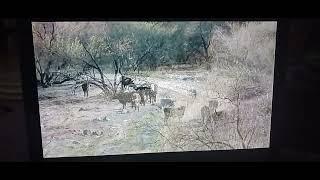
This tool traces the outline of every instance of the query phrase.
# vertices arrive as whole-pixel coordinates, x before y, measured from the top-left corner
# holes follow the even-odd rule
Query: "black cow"
[[[140,90],[151,90],[151,88],[149,87],[139,86],[141,87],[137,87],[133,88],[137,91]]]
[[[126,77],[122,75],[121,77],[121,81],[122,89],[125,89],[125,87],[131,84],[134,84],[132,79],[128,77]]]

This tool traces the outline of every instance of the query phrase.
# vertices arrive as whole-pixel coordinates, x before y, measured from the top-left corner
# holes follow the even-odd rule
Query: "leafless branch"
[[[247,144],[247,146],[248,148],[250,144],[256,130],[257,126],[256,125],[252,131],[252,133],[249,140]]]
[[[86,76],[87,76],[96,82],[101,83],[102,83],[102,81],[92,76],[87,74]]]
[[[102,92],[105,92],[105,88],[99,84],[93,81],[89,81],[89,83],[94,85],[98,87],[100,89],[104,91]],[[108,88],[108,90],[109,90],[109,89]]]
[[[248,135],[253,129],[249,129],[246,134],[245,133],[244,140],[246,140],[247,139]]]
[[[198,53],[202,58],[206,58],[204,54],[203,56],[203,54],[197,47],[193,47],[193,50],[197,52],[198,52]]]
[[[41,75],[42,71],[43,73],[42,69],[39,58],[36,57],[35,59],[37,64],[38,64],[38,67],[36,68],[39,74]]]
[[[216,142],[210,142],[213,144],[218,144],[226,146],[232,149],[235,149],[233,146],[227,143],[218,141],[214,141]]]
[[[106,79],[109,83],[111,87],[113,86],[111,82],[108,77],[104,74],[103,74]],[[120,82],[119,81],[119,83],[120,83]],[[115,88],[115,87],[114,86],[114,88]]]
[[[210,122],[212,128],[211,130],[208,124],[210,123],[205,122],[204,121],[204,126],[206,129],[206,131],[207,133],[208,131],[211,138],[213,142],[215,138],[214,137],[213,129],[212,124],[211,122]]]
[[[36,69],[39,75],[41,76],[41,71],[37,66]]]
[[[157,133],[161,136],[168,142],[169,142],[169,144],[174,146],[182,150],[183,151],[185,150],[183,148],[179,146],[174,143],[173,143],[164,135],[159,131],[153,128],[147,123],[146,122],[147,127],[151,130]]]
[[[49,47],[51,50],[53,40],[55,39],[55,34],[54,36],[55,31],[55,27],[53,22],[52,24],[52,28],[51,35],[49,43]]]
[[[55,78],[51,80],[54,82],[59,78],[61,77],[60,74],[58,74],[54,77]]]
[[[207,146],[211,151],[211,146],[208,145],[210,144],[205,142],[201,139],[203,138],[199,138],[201,137],[197,134],[199,133],[196,133],[191,127],[191,129],[194,134],[195,136],[196,134],[196,140],[200,142],[204,145]]]
[[[96,66],[93,65],[82,59],[81,61],[85,63],[87,65],[92,68],[97,69]]]
[[[94,64],[95,68],[96,69],[97,69],[100,75],[100,76],[103,86],[105,86],[104,80],[104,76],[103,72],[97,63],[95,57],[93,57],[93,56],[90,52],[86,47],[82,41],[80,41],[80,43],[83,47],[86,52],[90,57]]]
[[[241,133],[240,128],[240,120],[241,122],[240,113],[240,109],[239,105],[240,107],[239,96],[239,92],[237,95],[237,106],[236,104],[237,111],[237,115],[236,130],[238,135],[241,140],[242,147],[245,149],[246,149],[245,141]]]
[[[95,60],[95,59],[86,47],[82,41],[80,41],[80,43],[86,52],[89,56],[91,60],[92,60],[95,65],[94,64],[95,69],[99,70],[100,69]],[[91,66],[93,66],[92,64]]]
[[[143,56],[138,57],[138,59],[136,61],[134,71],[136,71],[138,67],[139,67],[142,62],[143,58],[148,54],[149,54],[152,48],[152,46],[151,46],[141,55]]]
[[[211,44],[211,39],[210,41],[209,39],[208,44],[206,48],[208,49],[209,48]]]
[[[44,38],[39,31],[35,30],[32,32],[37,35],[41,40],[44,40]]]
[[[216,99],[227,100],[232,103],[233,103],[235,102],[228,97],[226,97],[220,96],[222,95],[218,92],[216,92],[218,95],[218,97],[214,98],[211,99]]]

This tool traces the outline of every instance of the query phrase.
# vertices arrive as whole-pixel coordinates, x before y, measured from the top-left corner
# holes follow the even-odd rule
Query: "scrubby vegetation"
[[[35,55],[35,62],[39,87],[40,114],[45,155],[49,157],[56,156],[70,156],[175,151],[262,148],[269,146],[269,137],[271,118],[272,91],[276,30],[276,22],[192,22],[67,22],[33,23]],[[135,105],[139,105],[139,111],[131,107],[131,96],[127,98],[130,105],[123,109],[118,97],[126,90],[121,86],[123,77],[130,78],[134,83],[130,91],[138,92],[137,87],[151,87],[153,83],[158,86],[156,103],[141,104],[135,99]],[[83,83],[88,83],[88,97],[84,97],[81,88]],[[165,99],[172,99],[174,103],[173,107],[163,105]],[[219,103],[215,109],[209,106],[210,101]],[[205,114],[205,105],[211,110]]]

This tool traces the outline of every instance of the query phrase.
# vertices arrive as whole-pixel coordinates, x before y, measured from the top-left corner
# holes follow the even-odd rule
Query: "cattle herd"
[[[134,83],[132,79],[128,77],[122,76],[121,79],[121,90],[112,98],[114,99],[118,99],[120,103],[121,103],[123,107],[122,109],[126,108],[126,104],[131,103],[131,107],[134,108],[139,111],[139,106],[145,106],[146,102],[148,102],[152,104],[156,103],[157,94],[158,88],[156,84],[150,83],[145,83],[141,85],[138,85]]]
[[[126,108],[127,104],[131,104],[131,107],[139,111],[139,106],[143,105],[144,106],[145,106],[147,101],[151,104],[152,104],[156,103],[157,99],[158,86],[156,84],[150,83],[145,83],[141,85],[138,85],[134,83],[132,79],[123,75],[122,75],[120,80],[121,86],[121,90],[113,96],[113,99],[117,99],[122,105],[122,110]],[[75,94],[77,88],[81,87],[84,94],[84,97],[88,97],[90,84],[88,80],[78,80],[72,87],[72,93]]]
[[[157,84],[151,83],[148,82],[140,85],[134,83],[134,81],[130,78],[122,75],[120,82],[121,86],[121,90],[114,95],[112,99],[117,99],[122,106],[122,111],[127,108],[127,104],[130,104],[132,109],[133,108],[138,111],[140,110],[140,106],[145,106],[148,102],[153,105],[157,102],[157,98],[158,88]],[[162,98],[158,104],[161,109],[163,109],[165,122],[171,117],[175,117],[181,119],[185,112],[187,106],[174,107],[175,100],[168,98]],[[203,122],[213,121],[217,115],[221,115],[216,110],[218,106],[218,101],[214,100],[210,100],[208,106],[204,105],[201,109],[201,117]],[[72,88],[73,94],[75,94],[75,89],[81,86],[84,94],[84,97],[88,97],[89,87],[90,86],[88,80],[84,81],[77,81],[76,84]],[[189,91],[193,98],[197,98],[197,92],[193,89]]]

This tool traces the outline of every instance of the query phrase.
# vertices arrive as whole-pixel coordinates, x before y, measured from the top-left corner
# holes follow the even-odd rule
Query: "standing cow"
[[[87,81],[85,82],[81,85],[81,86],[84,93],[84,97],[88,97],[89,86],[89,82]]]

